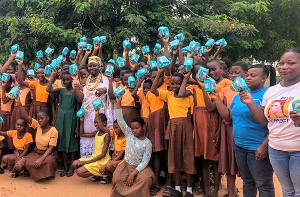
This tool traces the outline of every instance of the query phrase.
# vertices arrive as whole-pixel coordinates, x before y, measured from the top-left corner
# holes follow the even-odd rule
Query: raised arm
[[[116,99],[115,95],[113,93],[114,89],[113,88],[113,77],[108,77],[109,83],[108,91],[108,95],[110,99]]]
[[[131,134],[131,129],[126,123],[123,116],[121,105],[121,99],[119,98],[120,99],[116,99],[116,108],[117,120],[120,127],[125,136],[127,136],[130,132]]]
[[[139,99],[139,96],[137,94],[138,90],[141,86],[141,85],[145,78],[140,78],[142,79],[137,79],[137,83],[136,86],[131,93],[131,95],[135,100],[136,101],[140,100]]]
[[[17,76],[17,80],[20,86],[24,86],[27,87],[29,86],[27,82],[23,79],[23,76],[22,69],[23,71],[22,67],[22,63],[20,62],[18,62],[18,69]]]
[[[18,98],[14,101],[16,102],[16,106],[20,106],[19,109],[20,117],[23,117],[28,123],[30,126],[32,123],[32,118],[25,109],[22,105],[19,98]]]
[[[205,92],[204,84],[200,81],[198,79],[198,83],[202,91],[204,99],[205,104],[206,106],[206,110],[207,108],[208,112],[211,112],[215,110],[216,108],[214,101],[213,103],[210,97],[206,91]]]
[[[192,95],[192,93],[190,91],[186,90],[187,83],[190,77],[190,72],[189,72],[185,74],[184,77],[184,78],[180,87],[179,94],[178,92],[178,97],[186,97]]]
[[[88,58],[91,53],[91,50],[87,50],[84,55],[84,56],[81,61],[80,63],[80,67],[84,67],[86,64]]]
[[[172,60],[169,70],[170,70],[170,74],[172,74],[173,75],[176,71],[175,65],[176,63],[176,58],[178,57],[179,51],[181,49],[177,49],[172,52],[173,56],[172,55]]]
[[[102,61],[102,57],[104,56],[102,56],[103,46],[101,45],[100,44],[98,52],[98,56]]]
[[[1,69],[1,73],[5,73],[6,72],[8,68],[11,64],[15,58],[16,56],[16,52],[14,55],[12,52],[9,58],[6,62],[2,67]]]
[[[56,88],[55,90],[52,86],[56,78],[56,74],[57,73],[53,72],[52,71],[50,79],[48,85],[47,83],[46,91],[50,93],[56,93],[60,92],[61,88]]]
[[[150,90],[154,95],[158,96],[159,94],[158,89],[157,91],[158,82],[159,78],[160,78],[162,73],[163,73],[164,70],[162,70],[158,68],[156,69],[158,69],[157,74],[154,81],[153,82],[152,87],[151,85],[151,90]]]
[[[6,83],[2,82],[2,89],[1,94],[2,92],[1,99],[4,105],[5,104],[7,103],[12,99],[6,96],[5,89]]]
[[[80,83],[78,79],[78,75],[74,76],[71,76],[73,80],[74,90],[75,95],[75,99],[79,102],[82,102],[84,97],[84,95],[82,91],[80,89]]]
[[[255,104],[250,93],[246,91],[242,91],[240,94],[240,99],[242,103],[246,104],[255,120],[260,124],[266,126],[268,123],[268,121],[264,114],[263,109],[260,108],[256,105]]]

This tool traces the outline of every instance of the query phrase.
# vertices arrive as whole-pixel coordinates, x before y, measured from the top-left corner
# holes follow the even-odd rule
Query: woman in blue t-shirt
[[[247,106],[241,102],[240,97],[243,92],[235,96],[229,109],[224,105],[222,110],[218,109],[219,112],[223,119],[228,120],[232,120],[233,124],[233,133],[235,144],[235,152],[236,162],[242,178],[243,180],[243,196],[250,197],[255,197],[258,189],[259,193],[259,196],[266,196],[270,197],[275,196],[274,192],[273,177],[273,170],[267,155],[268,139],[267,140],[268,128],[260,124],[255,120]],[[263,65],[252,65],[246,75],[246,82],[249,88],[248,92],[251,94],[256,105],[260,106],[263,99],[263,96],[267,89],[264,84],[269,74],[269,70]],[[213,99],[217,95],[212,95]]]

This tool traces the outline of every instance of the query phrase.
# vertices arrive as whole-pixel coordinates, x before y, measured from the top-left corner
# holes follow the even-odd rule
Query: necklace
[[[98,76],[93,78],[92,79],[91,75],[89,76],[86,82],[86,86],[87,90],[91,91],[95,90],[98,86],[102,78],[101,74],[98,74]],[[94,84],[92,85],[88,85],[91,83],[89,82],[95,79],[96,77],[96,80]]]

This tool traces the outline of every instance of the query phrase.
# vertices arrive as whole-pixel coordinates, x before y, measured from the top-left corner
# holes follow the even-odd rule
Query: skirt
[[[56,152],[54,152],[50,155],[46,157],[46,158],[42,164],[39,168],[35,168],[34,165],[34,161],[35,161],[43,156],[42,155],[46,152],[44,151],[37,150],[36,147],[31,153],[27,155],[26,160],[25,168],[26,166],[26,168],[29,172],[32,179],[36,181],[39,180],[50,177],[54,177],[56,172],[57,166],[56,160],[57,156]]]
[[[182,171],[188,174],[195,174],[196,172],[194,161],[194,149],[193,130],[193,126],[190,117],[186,117],[182,118],[176,118],[170,119],[168,125],[167,130],[169,142],[168,151],[168,173],[177,173]]]
[[[210,113],[205,109],[201,107],[196,107],[195,109],[194,107],[193,119],[195,132],[194,136],[195,144],[195,156],[198,157],[203,156],[205,160],[218,161],[219,157],[219,148],[214,144],[215,135],[219,128],[219,121],[218,114],[216,113]]]
[[[167,150],[166,141],[164,138],[165,132],[167,125],[167,121],[165,111],[165,109],[163,108],[149,114],[148,123],[148,137],[150,140],[152,144],[153,152],[157,152],[165,150]]]
[[[11,112],[1,111],[1,116],[4,122],[0,124],[0,131],[7,131],[13,129],[12,127],[11,129]],[[3,149],[9,149],[14,150],[15,148],[12,141],[12,138],[8,137],[7,136],[4,140],[0,141],[0,148]]]
[[[24,106],[14,106],[14,108],[11,115],[11,120],[10,124],[11,124],[10,128],[14,129],[15,127],[15,126],[17,119],[21,117],[20,114],[20,108],[23,107],[24,107],[27,112],[28,113],[29,113],[30,105],[26,105]]]
[[[8,171],[12,171],[14,167],[16,171],[20,171],[23,170],[23,169],[25,165],[25,161],[26,163],[25,157],[20,158],[16,163],[16,161],[20,154],[21,153],[17,150],[15,150],[13,154],[8,154],[3,156],[2,160],[3,164],[7,166]]]
[[[152,170],[148,167],[145,168],[145,169],[138,173],[131,187],[127,187],[125,184],[128,177],[130,173],[136,169],[136,166],[130,165],[125,161],[124,161],[118,165],[114,173],[113,174],[113,180],[112,178],[113,187],[112,192],[110,196],[113,197],[149,197],[150,195],[150,190],[155,184],[155,176]]]
[[[139,116],[139,112],[137,108],[133,106],[123,106],[122,109],[124,119],[126,123],[130,128],[131,124],[131,123],[134,118]]]
[[[32,118],[37,119],[37,114],[40,110],[45,109],[47,109],[49,113],[50,118],[52,115],[49,110],[50,109],[47,103],[35,101],[33,101],[32,105],[30,107],[29,114]],[[50,122],[51,124],[51,121]]]
[[[234,147],[234,140],[232,130],[232,123],[223,121],[221,127],[221,131],[220,148],[220,152],[218,170],[220,173],[225,174],[236,175],[238,171],[237,170],[237,166],[235,158]]]

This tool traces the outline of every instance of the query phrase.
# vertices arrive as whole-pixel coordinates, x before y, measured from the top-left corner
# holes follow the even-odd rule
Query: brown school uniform
[[[3,90],[1,89],[0,88],[1,104],[1,109],[0,113],[2,118],[4,122],[0,124],[0,129],[1,131],[5,131],[13,129],[11,126],[11,114],[13,103],[15,101],[11,100],[4,104],[2,98],[2,94]],[[2,148],[7,149],[5,148],[11,149],[15,149],[13,145],[12,139],[11,138],[7,138],[1,141],[0,142],[0,148]],[[6,96],[10,95],[8,94],[10,93],[5,93]]]
[[[237,167],[235,159],[234,146],[234,140],[232,130],[232,122],[228,122],[224,120],[222,121],[221,130],[220,149],[220,153],[218,171],[223,174],[227,174],[236,175],[237,173]],[[220,93],[220,96],[226,106],[228,107],[231,105],[233,98],[239,93],[232,90],[231,91],[231,87],[224,87]]]
[[[122,96],[121,103],[122,110],[125,122],[126,122],[130,127],[132,119],[139,116],[139,111],[136,105],[136,101],[135,100],[132,96],[131,93],[128,88],[125,88],[125,94]]]
[[[215,134],[218,130],[218,113],[214,112],[209,113],[206,108],[205,104],[202,90],[200,89],[198,85],[191,85],[186,88],[192,93],[194,98],[194,102],[195,106],[193,116],[194,130],[195,152],[195,156],[198,157],[203,156],[207,160],[218,161],[219,154],[219,150],[213,142],[215,137]]]
[[[29,171],[30,175],[33,180],[40,180],[46,178],[55,176],[55,174],[57,167],[56,159],[57,157],[56,152],[51,153],[50,155],[46,157],[46,158],[42,164],[39,168],[35,168],[34,166],[34,162],[38,159],[42,157],[42,156],[46,151],[50,145],[56,147],[57,143],[58,136],[58,132],[55,127],[51,127],[50,130],[45,133],[42,133],[42,129],[41,127],[35,119],[32,119],[32,124],[29,126],[37,129],[35,141],[36,143],[36,147],[31,153],[27,155],[26,159],[26,163],[25,168]]]
[[[182,98],[178,98],[174,97],[174,92],[166,90],[167,91],[159,91],[159,98],[167,102],[168,106],[169,114],[170,118],[165,135],[166,139],[170,140],[169,141],[168,150],[168,173],[175,173],[183,171],[188,174],[195,174],[194,155],[193,126],[191,120],[191,113],[193,113],[193,107],[194,105],[192,96]]]
[[[167,106],[166,102],[149,91],[146,95],[146,99],[148,103],[150,108],[150,112],[148,120],[148,137],[150,140],[152,144],[153,152],[158,152],[163,150],[167,150],[167,144],[164,136],[167,127],[168,119],[168,113]],[[164,76],[164,83],[156,90],[161,91],[166,91],[168,86],[170,85],[170,82],[171,76]]]

